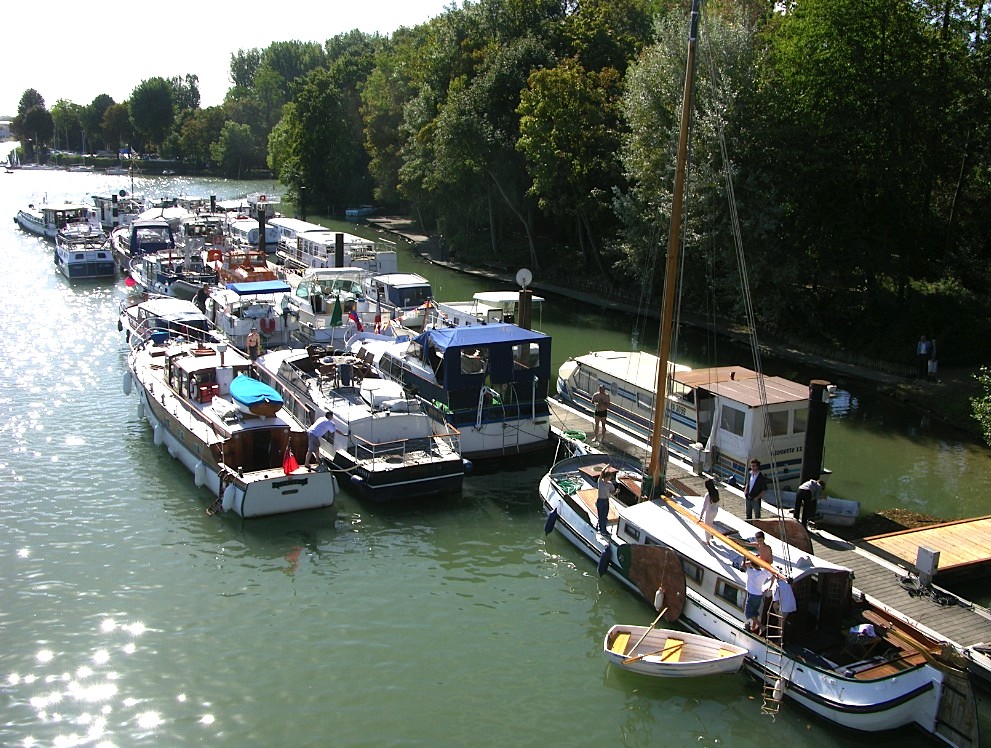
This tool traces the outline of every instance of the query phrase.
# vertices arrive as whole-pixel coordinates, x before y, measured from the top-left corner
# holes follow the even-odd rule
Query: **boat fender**
[[[126,396],[131,394],[132,384],[132,376],[130,371],[126,371],[123,376],[122,384],[122,388],[123,392]]]
[[[155,446],[161,446],[164,440],[164,426],[160,423],[154,427],[154,435],[153,439]]]
[[[194,469],[194,482],[197,487],[203,487],[205,480],[206,469],[203,461],[198,461]]]
[[[351,477],[351,482],[353,486],[358,487],[362,487],[366,480],[361,476],[354,474]]]
[[[175,459],[177,454],[175,450],[172,446],[168,446],[167,449],[169,455],[174,459]]]
[[[463,465],[463,469],[465,474],[470,474],[473,469],[473,463],[468,459],[462,458]]]
[[[225,512],[230,511],[233,506],[235,497],[236,489],[235,485],[233,483],[229,483],[224,489],[222,495],[222,507]]]
[[[544,525],[544,529],[545,535],[550,534],[554,529],[558,516],[558,511],[556,507],[549,512]]]
[[[779,677],[775,682],[773,689],[772,696],[773,701],[778,702],[782,700],[783,695],[786,685],[786,681],[783,677]]]
[[[137,404],[136,412],[138,419],[142,419],[145,415],[145,411],[144,402],[140,398]]]
[[[121,320],[119,318],[117,327],[119,332],[123,331],[123,324]]]
[[[608,571],[611,558],[611,546],[607,543],[599,558],[597,566],[597,570],[600,576],[604,574]]]
[[[654,600],[654,608],[659,611],[664,609],[664,589],[659,587],[655,593]]]
[[[126,330],[125,333],[125,342],[128,343],[130,342],[131,333],[130,330]]]

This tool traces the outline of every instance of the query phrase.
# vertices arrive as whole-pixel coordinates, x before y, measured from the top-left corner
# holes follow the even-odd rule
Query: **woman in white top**
[[[715,486],[714,480],[710,478],[705,480],[705,486],[707,491],[700,514],[700,520],[707,525],[712,527],[718,510],[719,493]],[[714,537],[706,530],[706,542],[710,543]]]

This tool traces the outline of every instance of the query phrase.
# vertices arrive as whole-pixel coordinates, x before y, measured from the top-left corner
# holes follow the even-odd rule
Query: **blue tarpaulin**
[[[256,281],[229,283],[225,286],[239,295],[247,295],[268,294],[284,292],[288,292],[292,290],[290,285],[284,281],[274,280],[267,280],[263,281]]]

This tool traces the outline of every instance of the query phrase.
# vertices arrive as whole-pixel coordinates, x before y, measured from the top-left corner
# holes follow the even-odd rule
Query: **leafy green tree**
[[[218,139],[210,148],[212,158],[221,168],[226,177],[242,179],[248,172],[259,164],[260,159],[255,140],[248,126],[228,121],[224,126]]]
[[[172,84],[163,78],[156,77],[144,81],[133,90],[128,104],[130,117],[134,133],[143,140],[144,144],[159,145],[170,131],[175,120],[175,104]]]
[[[211,144],[219,140],[225,124],[225,115],[222,107],[217,106],[204,109],[199,109],[186,113],[178,130],[180,151],[184,160],[193,168],[201,168],[211,159]]]
[[[983,389],[983,394],[971,399],[972,410],[974,419],[980,424],[986,444],[991,445],[991,368],[984,366],[974,376]]]
[[[131,143],[132,131],[128,104],[112,104],[105,110],[101,125],[101,131],[105,142],[108,147],[118,149]]]
[[[255,48],[247,50],[241,49],[231,55],[230,70],[230,79],[234,87],[247,90],[253,86],[256,73],[261,62],[261,50]]]
[[[27,119],[28,112],[35,110],[46,110],[44,97],[36,90],[30,87],[24,91],[19,102],[17,113],[13,119],[11,125],[12,133],[25,143],[29,140],[33,142],[37,139],[41,139],[37,128],[40,126],[39,119],[43,119],[43,115],[35,114],[29,123]]]
[[[83,107],[64,99],[59,99],[51,110],[54,126],[54,140],[57,148],[74,151],[81,151],[83,146],[82,139],[82,126],[81,122]]]
[[[608,272],[601,256],[601,239],[613,220],[608,211],[611,189],[623,183],[618,156],[620,148],[619,92],[621,82],[616,70],[609,68],[599,72],[585,70],[576,60],[568,59],[555,67],[535,71],[530,78],[529,87],[523,94],[520,105],[520,137],[517,146],[525,156],[532,181],[531,192],[546,212],[571,221],[588,265],[604,275]]]
[[[199,80],[197,75],[187,74],[184,78],[174,77],[170,79],[172,89],[174,105],[177,112],[198,109],[200,104],[200,94],[198,86]]]
[[[108,108],[114,104],[114,101],[108,94],[100,94],[87,106],[83,107],[80,116],[81,124],[86,136],[87,142],[96,150],[107,146],[104,136],[102,126],[103,118]]]

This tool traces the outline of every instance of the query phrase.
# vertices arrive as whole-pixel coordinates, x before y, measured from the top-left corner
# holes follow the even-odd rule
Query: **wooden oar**
[[[666,660],[684,647],[684,642],[682,642],[676,646],[672,647],[669,651],[665,652],[665,648],[660,649],[641,655],[629,657],[623,660],[623,664],[629,664],[640,660],[646,657],[659,654],[662,654],[661,661]]]
[[[663,615],[667,612],[668,608],[666,605],[654,620],[630,650],[632,653],[640,645],[649,633],[660,620]]]

